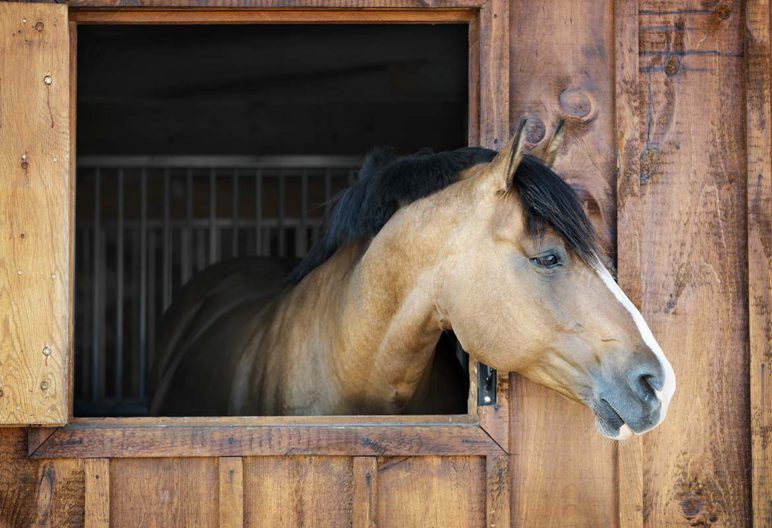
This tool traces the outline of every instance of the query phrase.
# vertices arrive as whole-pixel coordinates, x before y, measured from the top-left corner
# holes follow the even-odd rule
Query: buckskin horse
[[[526,154],[523,120],[513,138],[499,153],[479,147],[434,154],[427,150],[401,159],[385,148],[372,152],[363,164],[358,181],[338,198],[324,234],[286,280],[287,267],[280,261],[245,259],[221,263],[203,272],[183,288],[164,317],[151,379],[153,390],[151,413],[158,415],[338,415],[442,412],[451,378],[436,357],[435,348],[442,333],[450,329],[470,356],[502,372],[517,372],[593,409],[600,434],[617,439],[648,431],[663,421],[675,389],[675,373],[638,310],[621,290],[600,255],[593,227],[571,187],[550,169],[561,142],[559,131],[530,154]]]

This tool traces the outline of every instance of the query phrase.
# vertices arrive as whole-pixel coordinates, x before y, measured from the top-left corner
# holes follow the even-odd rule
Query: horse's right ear
[[[515,133],[510,140],[491,162],[491,176],[499,181],[500,189],[507,191],[511,188],[515,172],[522,160],[525,152],[525,146],[526,136],[525,132],[526,118],[521,118]]]

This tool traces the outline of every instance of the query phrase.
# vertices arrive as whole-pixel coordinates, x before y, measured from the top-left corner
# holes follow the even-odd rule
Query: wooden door
[[[0,425],[43,424],[65,424],[69,413],[70,325],[71,290],[70,271],[71,174],[69,46],[67,6],[51,4],[0,3],[0,131],[0,290]]]

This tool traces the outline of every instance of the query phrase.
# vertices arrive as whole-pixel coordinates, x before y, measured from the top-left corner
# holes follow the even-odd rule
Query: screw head
[[[43,80],[46,85],[51,85],[53,81],[52,77],[51,75],[48,75],[44,76]]]
[[[43,355],[48,357],[49,356],[52,354],[52,349],[47,345],[43,347],[42,351]]]
[[[40,385],[41,390],[45,391],[49,388],[49,384],[47,380],[43,380]]]
[[[491,397],[486,395],[484,398],[483,397],[485,403],[490,403],[492,401]]]

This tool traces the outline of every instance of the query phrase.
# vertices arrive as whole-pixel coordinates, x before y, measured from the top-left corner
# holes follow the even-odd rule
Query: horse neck
[[[435,347],[443,328],[443,322],[435,301],[435,280],[439,257],[439,238],[422,219],[428,217],[420,207],[410,207],[400,211],[369,244],[361,257],[352,263],[347,284],[340,292],[335,329],[335,346],[331,347],[334,370],[345,393],[357,395],[362,402],[361,412],[399,412],[427,382]]]

